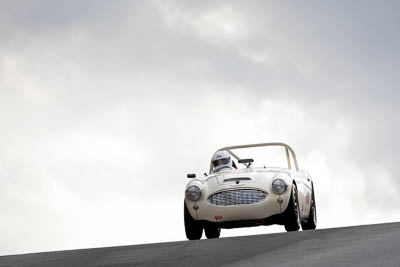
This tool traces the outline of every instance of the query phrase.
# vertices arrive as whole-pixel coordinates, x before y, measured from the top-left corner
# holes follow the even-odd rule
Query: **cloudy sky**
[[[43,1],[1,1],[0,9],[0,255],[30,252],[185,240],[183,221],[183,199],[187,173],[207,171],[212,153],[222,146],[250,143],[282,141],[290,144],[296,151],[300,167],[309,171],[314,179],[320,228],[398,221],[400,217],[399,174],[399,133],[400,35],[399,1],[370,2],[360,1],[309,2],[231,1]],[[222,237],[284,231],[281,226],[222,231]]]

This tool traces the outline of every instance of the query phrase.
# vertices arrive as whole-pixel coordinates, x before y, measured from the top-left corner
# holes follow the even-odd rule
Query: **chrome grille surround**
[[[256,189],[234,189],[222,191],[215,193],[208,197],[208,202],[214,205],[221,206],[231,206],[248,205],[257,203],[262,201],[266,199],[268,193],[262,190]]]

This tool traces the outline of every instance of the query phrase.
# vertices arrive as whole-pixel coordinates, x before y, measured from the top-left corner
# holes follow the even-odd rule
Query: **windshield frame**
[[[232,156],[237,160],[241,158],[231,151],[231,150],[241,148],[265,147],[268,146],[281,146],[285,148],[287,162],[288,164],[288,169],[292,169],[290,158],[290,153],[291,155],[295,166],[294,166],[296,171],[299,171],[297,160],[295,153],[292,148],[288,145],[284,143],[257,143],[259,144],[254,144],[240,145],[224,147],[217,150],[216,152],[220,151],[225,150]],[[210,173],[211,173],[213,169],[213,165],[211,160],[210,165]]]

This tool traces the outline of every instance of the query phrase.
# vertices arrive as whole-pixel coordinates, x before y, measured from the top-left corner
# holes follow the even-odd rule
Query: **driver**
[[[222,151],[218,151],[213,155],[212,160],[213,169],[212,171],[213,173],[217,172],[226,171],[232,171],[233,169],[233,163],[231,159],[230,155],[227,151],[223,150]]]

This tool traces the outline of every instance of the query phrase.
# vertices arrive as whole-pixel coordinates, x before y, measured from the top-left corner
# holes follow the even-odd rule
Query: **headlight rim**
[[[185,191],[185,196],[190,200],[195,201],[199,200],[202,194],[201,193],[201,188],[197,185],[192,185],[188,187]],[[192,188],[197,188],[197,194],[199,195],[194,195],[189,193],[189,190]]]
[[[277,178],[273,180],[271,187],[272,187],[272,191],[276,194],[281,195],[287,191],[288,186],[287,182],[283,179],[279,177],[277,177]],[[284,188],[280,190],[277,189],[275,185],[275,183],[277,183],[278,182],[282,182],[284,184]]]

